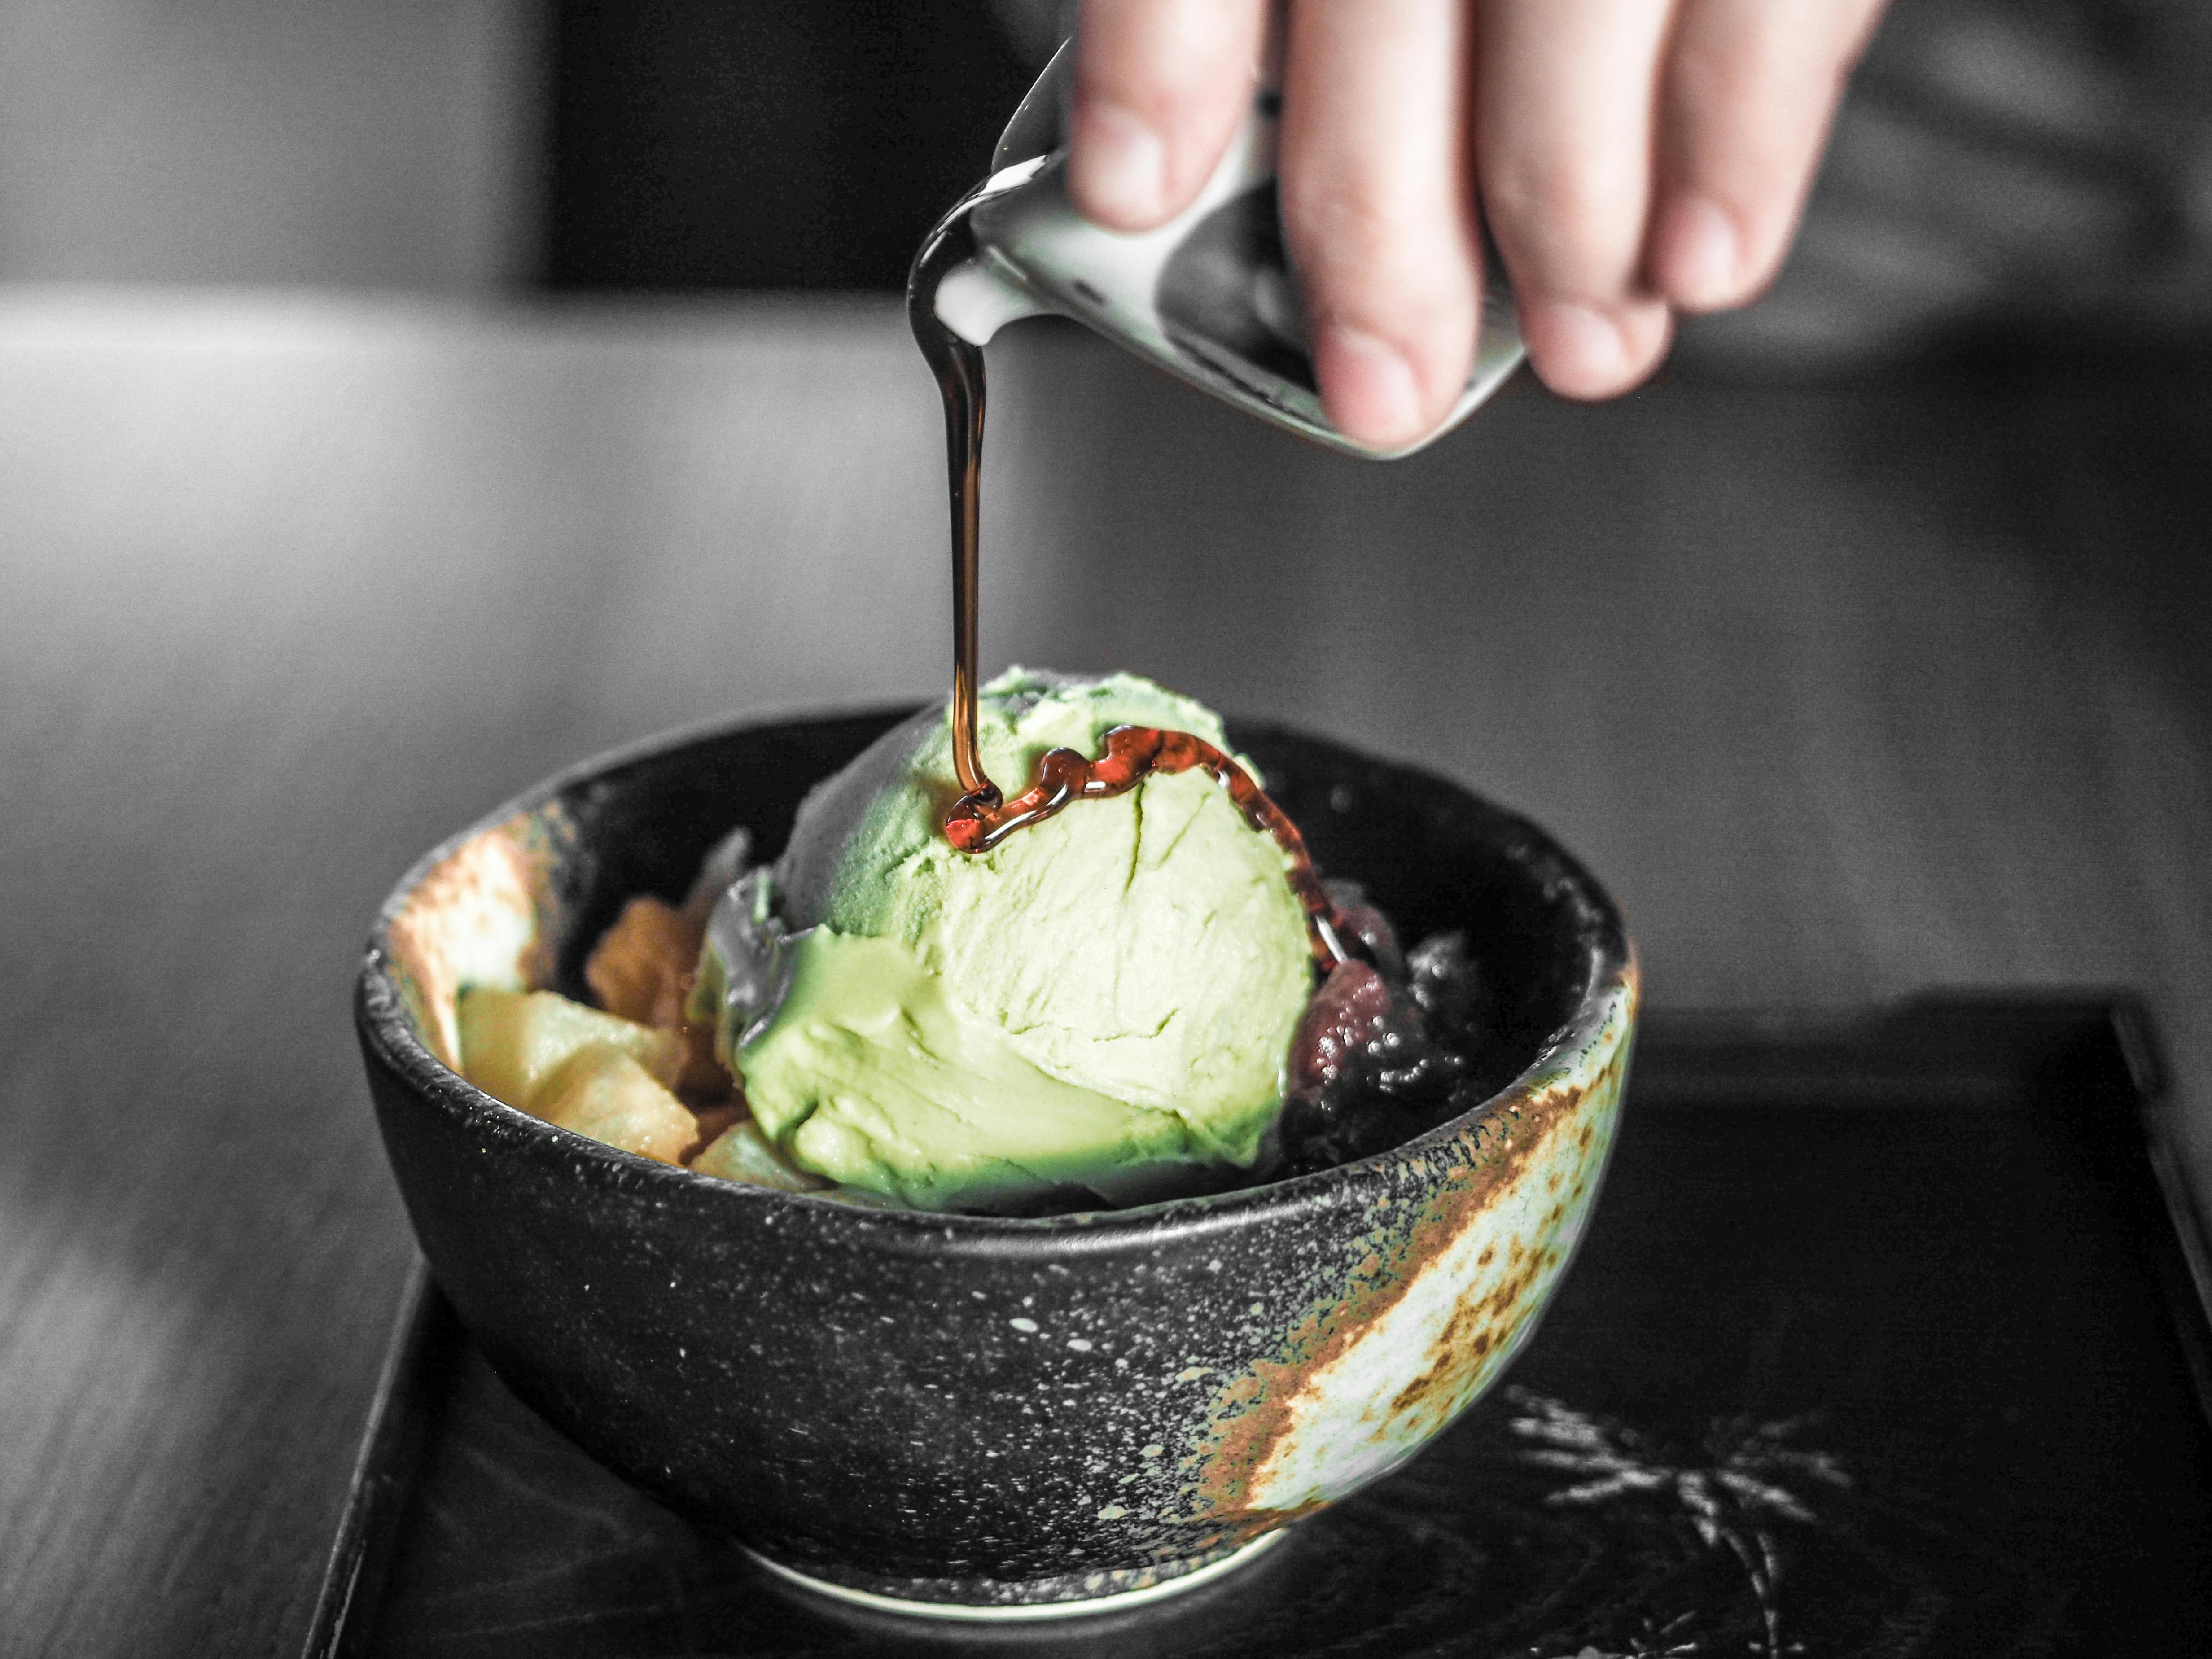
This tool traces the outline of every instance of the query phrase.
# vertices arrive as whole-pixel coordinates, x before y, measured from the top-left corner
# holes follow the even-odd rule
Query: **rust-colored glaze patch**
[[[1424,1438],[1443,1429],[1461,1406],[1462,1384],[1495,1352],[1507,1347],[1524,1319],[1534,1311],[1534,1292],[1540,1280],[1540,1261],[1534,1259],[1524,1263],[1486,1297],[1457,1308],[1429,1351],[1425,1369],[1392,1401],[1392,1414],[1415,1417],[1415,1431]]]
[[[428,869],[388,922],[385,934],[391,967],[404,1005],[423,1042],[445,1064],[458,1070],[459,1060],[456,1001],[459,990],[471,984],[532,989],[550,981],[557,941],[552,874],[573,835],[558,805],[514,817],[466,840]]]
[[[1337,1498],[1407,1455],[1465,1407],[1538,1310],[1565,1254],[1558,1239],[1579,1222],[1625,1076],[1637,991],[1632,968],[1622,982],[1617,1012],[1583,1049],[1581,1083],[1560,1071],[1463,1130],[1418,1194],[1400,1194],[1384,1226],[1354,1245],[1363,1254],[1335,1285],[1324,1285],[1277,1352],[1229,1382],[1216,1395],[1189,1466],[1197,1474],[1188,1518],[1254,1534]],[[1449,1309],[1414,1352],[1398,1353],[1377,1329],[1390,1322],[1423,1325],[1437,1297],[1450,1296]],[[1368,1445],[1335,1448],[1322,1418]],[[1298,1444],[1302,1428],[1320,1432],[1314,1444]],[[1341,1486],[1328,1471],[1340,1462],[1346,1476]]]

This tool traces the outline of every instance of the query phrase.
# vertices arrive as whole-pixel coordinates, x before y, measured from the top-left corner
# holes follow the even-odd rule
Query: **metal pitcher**
[[[916,277],[949,236],[967,253],[948,270],[938,260],[933,313],[953,332],[979,348],[1008,322],[1047,313],[1073,318],[1178,378],[1259,417],[1348,454],[1389,459],[1417,451],[1462,422],[1502,383],[1524,356],[1507,281],[1486,240],[1486,283],[1473,368],[1466,388],[1440,427],[1410,445],[1379,448],[1346,436],[1324,413],[1280,226],[1275,173],[1280,96],[1273,87],[1257,82],[1251,111],[1195,201],[1171,221],[1151,231],[1127,234],[1096,227],[1077,212],[1066,191],[1067,110],[1073,74],[1072,42],[1063,46],[1024,100],[998,142],[990,176],[948,214],[915,261]]]

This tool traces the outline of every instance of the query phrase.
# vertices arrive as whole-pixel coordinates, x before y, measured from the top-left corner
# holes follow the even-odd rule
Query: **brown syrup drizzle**
[[[1139,786],[1148,775],[1202,769],[1225,790],[1252,827],[1272,836],[1291,860],[1287,876],[1304,909],[1312,957],[1324,970],[1352,958],[1340,920],[1295,824],[1231,757],[1192,733],[1135,726],[1115,728],[1106,735],[1104,756],[1093,762],[1066,748],[1049,750],[1039,762],[1036,782],[1009,802],[982,769],[976,739],[979,594],[980,472],[987,391],[981,349],[953,333],[935,314],[935,292],[945,274],[976,252],[968,218],[976,199],[973,195],[955,206],[927,238],[910,270],[906,300],[910,328],[940,387],[946,428],[954,601],[954,688],[951,720],[954,769],[962,793],[944,820],[945,833],[956,849],[972,855],[988,852],[1015,831],[1052,816],[1078,799],[1112,798]]]
[[[1000,793],[982,769],[976,744],[979,601],[980,474],[986,403],[986,385],[982,349],[951,331],[935,314],[935,294],[945,274],[976,252],[969,216],[976,198],[973,194],[955,206],[927,236],[910,270],[906,300],[910,328],[940,387],[946,429],[954,605],[954,693],[951,709],[955,773],[963,793],[998,801]]]
[[[1107,732],[1104,754],[1094,762],[1066,747],[1051,750],[1039,759],[1036,781],[1022,795],[1003,802],[994,787],[962,795],[948,813],[943,827],[954,848],[969,854],[987,853],[1018,830],[1050,817],[1077,800],[1110,799],[1138,787],[1147,776],[1202,770],[1224,789],[1252,827],[1272,836],[1291,860],[1287,876],[1305,912],[1312,955],[1324,969],[1351,958],[1339,933],[1335,909],[1294,823],[1236,760],[1191,732],[1127,725]]]

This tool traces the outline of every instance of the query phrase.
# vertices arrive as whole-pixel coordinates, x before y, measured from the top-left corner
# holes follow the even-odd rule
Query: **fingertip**
[[[1607,398],[1631,390],[1649,376],[1664,354],[1671,335],[1671,322],[1666,305],[1656,301],[1607,311],[1568,300],[1525,300],[1520,308],[1521,328],[1531,365],[1547,387],[1563,397],[1583,401]]]
[[[1596,308],[1571,302],[1540,300],[1522,306],[1521,325],[1531,363],[1548,387],[1562,395],[1577,398],[1604,397],[1627,380],[1630,361],[1628,345],[1617,322]]]
[[[1171,216],[1166,143],[1151,124],[1127,106],[1097,96],[1079,96],[1072,111],[1067,184],[1072,199],[1083,216],[1108,228],[1132,232],[1152,228]]]
[[[1654,287],[1674,307],[1694,314],[1719,310],[1744,302],[1752,286],[1745,275],[1744,240],[1734,216],[1709,197],[1687,192],[1666,200],[1654,220],[1648,276]]]
[[[1253,67],[1265,15],[1265,0],[1086,0],[1079,13],[1066,183],[1074,206],[1104,228],[1127,233],[1154,229],[1188,206],[1214,170],[1250,104]]]
[[[1433,428],[1436,420],[1425,411],[1420,382],[1409,359],[1399,349],[1376,336],[1342,324],[1330,324],[1320,329],[1314,349],[1315,364],[1327,412],[1339,430],[1358,442],[1382,447],[1412,442]]]

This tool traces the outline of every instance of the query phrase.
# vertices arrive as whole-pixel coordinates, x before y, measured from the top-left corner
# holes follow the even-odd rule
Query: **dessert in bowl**
[[[900,722],[883,714],[714,727],[659,742],[554,779],[432,853],[404,880],[382,914],[360,982],[359,1019],[380,1127],[432,1272],[493,1364],[519,1395],[609,1467],[780,1566],[834,1590],[948,1612],[1072,1610],[1188,1584],[1402,1462],[1489,1386],[1530,1331],[1586,1220],[1613,1134],[1635,1018],[1636,971],[1621,918],[1593,879],[1534,826],[1435,776],[1285,731],[1241,726],[1227,733],[1302,829],[1320,869],[1358,880],[1411,937],[1455,929],[1483,966],[1492,1000],[1480,1054],[1467,1056],[1459,1110],[1391,1146],[1323,1167],[1236,1134],[1193,1167],[1203,1189],[1135,1203],[1060,1182],[1022,1194],[1030,1214],[911,1207],[933,1188],[785,1191],[622,1151],[502,1103],[462,1077],[462,995],[468,988],[544,988],[586,1000],[585,963],[630,900],[681,897],[711,850],[740,826],[763,853],[783,846],[809,791]]]

